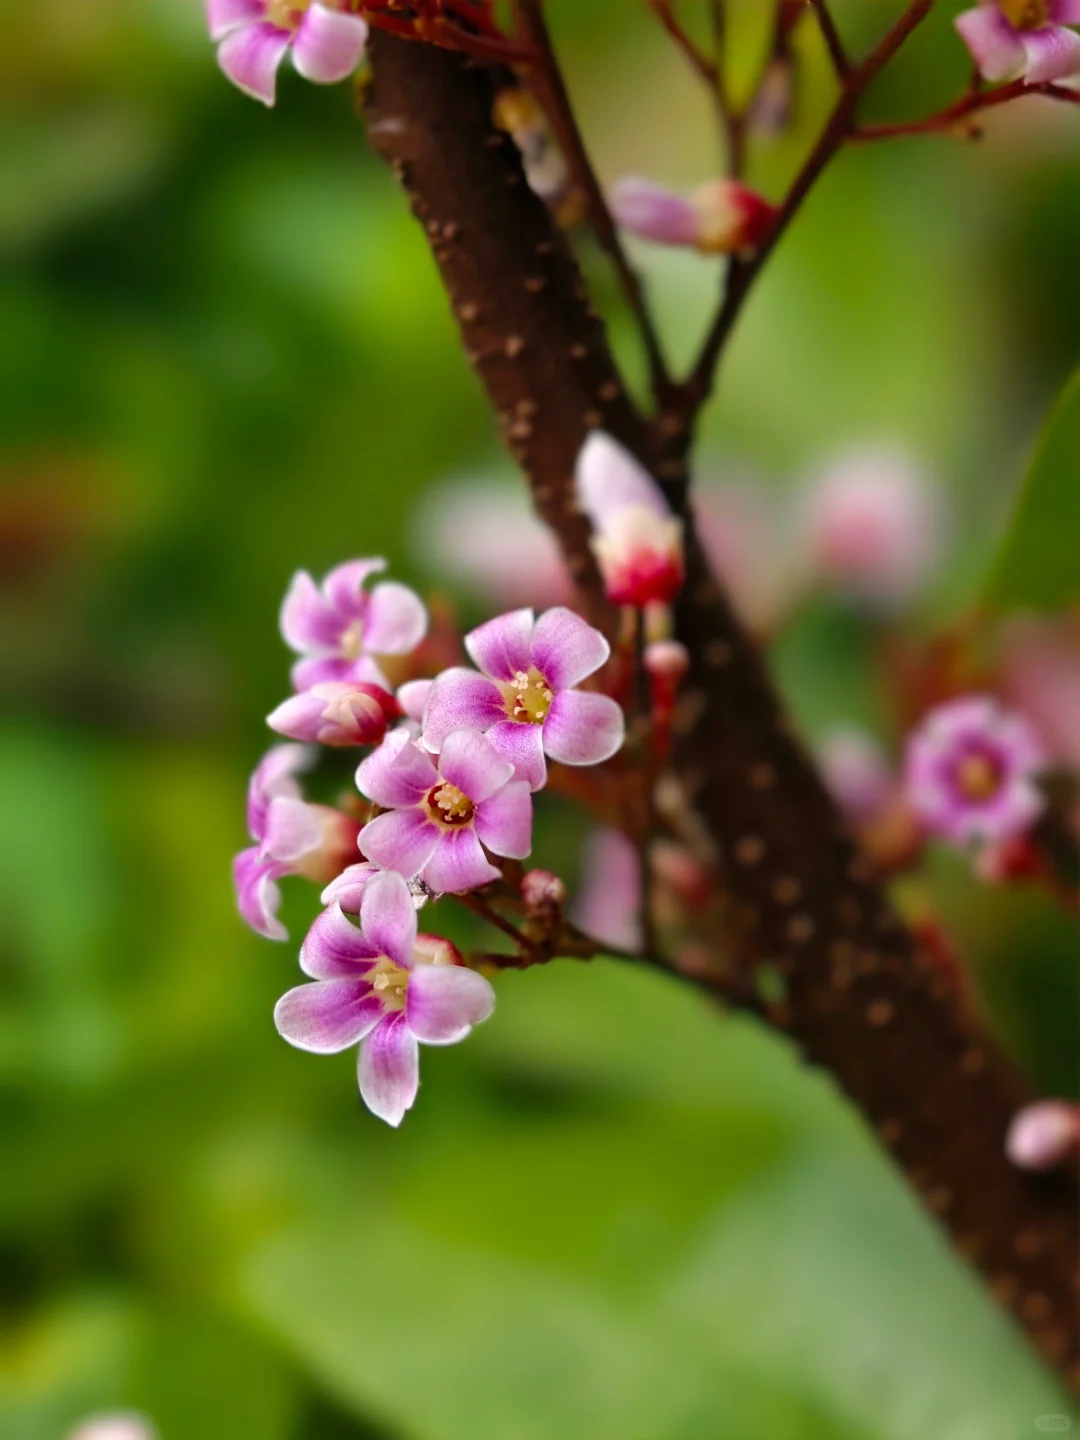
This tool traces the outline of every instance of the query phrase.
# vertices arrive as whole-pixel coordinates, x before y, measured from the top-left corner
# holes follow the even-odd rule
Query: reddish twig
[[[814,11],[833,66],[841,83],[846,83],[852,68],[850,60],[828,5],[828,0],[807,0]]]
[[[1075,105],[1080,104],[1080,92],[1052,83],[1030,84],[1022,80],[1017,80],[993,90],[969,93],[953,104],[934,114],[918,120],[882,124],[862,125],[852,131],[847,138],[850,142],[863,143],[926,134],[947,132],[974,116],[997,106],[1030,96],[1040,96]]]

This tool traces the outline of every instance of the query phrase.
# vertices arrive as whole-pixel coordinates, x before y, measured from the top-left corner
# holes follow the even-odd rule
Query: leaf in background
[[[991,573],[985,596],[986,603],[998,611],[1023,608],[1057,609],[1080,601],[1080,370],[1076,370],[1064,388],[1043,431],[1008,530]]]

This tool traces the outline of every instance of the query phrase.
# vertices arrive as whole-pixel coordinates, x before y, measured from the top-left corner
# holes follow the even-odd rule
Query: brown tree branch
[[[828,1069],[862,1111],[923,1198],[1047,1357],[1080,1385],[1076,1263],[1078,1248],[1075,1194],[1067,1177],[1035,1177],[1013,1168],[1004,1155],[1004,1132],[1025,1094],[990,1038],[975,1031],[950,985],[894,915],[863,858],[856,853],[803,750],[793,737],[752,643],[738,625],[690,529],[688,583],[678,606],[678,632],[694,659],[675,724],[677,777],[724,883],[746,972],[767,963],[781,972],[787,984],[786,1030],[810,1062]],[[573,504],[573,468],[579,447],[590,429],[604,426],[668,481],[676,504],[686,502],[679,421],[648,426],[627,397],[576,265],[541,201],[527,187],[516,147],[491,124],[495,87],[504,80],[445,51],[376,34],[371,45],[373,80],[365,100],[372,141],[395,170],[429,239],[470,357],[497,412],[504,438],[529,478],[537,508],[557,536],[590,610],[603,618],[605,607],[584,521]]]

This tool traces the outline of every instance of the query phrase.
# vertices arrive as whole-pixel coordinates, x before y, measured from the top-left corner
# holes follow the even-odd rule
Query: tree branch
[[[1004,1132],[1025,1095],[990,1038],[974,1032],[952,988],[894,915],[786,722],[754,646],[737,623],[689,526],[688,580],[677,608],[678,633],[694,658],[675,721],[677,778],[722,880],[735,925],[735,951],[751,980],[756,966],[771,964],[786,982],[785,1029],[811,1063],[827,1068],[857,1104],[920,1194],[1049,1360],[1080,1383],[1076,1301],[1077,1224],[1073,1188],[1066,1177],[1036,1177],[1016,1170],[1004,1157]],[[584,520],[574,507],[572,478],[576,454],[589,430],[602,425],[667,480],[674,503],[686,508],[681,425],[670,416],[649,428],[627,397],[574,261],[541,201],[527,188],[517,150],[491,123],[495,87],[505,80],[450,53],[382,34],[371,37],[373,80],[365,100],[372,141],[397,173],[429,238],[470,356],[499,417],[504,438],[528,477],[538,510],[555,532],[591,612],[608,620]]]

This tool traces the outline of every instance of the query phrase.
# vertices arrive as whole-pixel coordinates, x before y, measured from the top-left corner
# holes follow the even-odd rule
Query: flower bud
[[[659,640],[645,646],[642,657],[644,666],[648,674],[655,680],[675,685],[687,674],[690,667],[690,657],[687,648],[678,640]]]
[[[293,739],[339,747],[379,744],[383,737],[389,721],[398,717],[401,711],[395,698],[380,686],[362,682],[327,681],[285,701],[268,717],[267,722],[272,729]]]
[[[1046,1100],[1026,1107],[1017,1113],[1008,1130],[1005,1147],[1008,1158],[1019,1168],[1038,1171],[1054,1169],[1080,1150],[1080,1106],[1060,1100]]]
[[[897,796],[899,783],[898,775],[881,746],[868,733],[853,727],[836,728],[826,737],[819,750],[819,761],[824,781],[833,798],[847,819],[857,826],[868,823],[884,812]]]
[[[459,949],[450,941],[441,936],[419,933],[413,947],[414,955],[419,962],[447,966],[460,966],[464,964],[464,959]]]
[[[293,872],[313,882],[325,886],[357,859],[360,824],[341,811],[323,805],[304,805],[308,814],[306,823],[312,828],[311,844],[292,861]]]
[[[535,869],[527,872],[521,880],[520,892],[527,908],[531,911],[561,908],[567,897],[566,886],[562,879],[550,871]]]
[[[618,224],[640,237],[664,245],[695,249],[704,254],[732,254],[756,249],[768,233],[776,214],[775,207],[740,182],[724,179],[708,182],[686,199],[643,177],[627,176],[616,184],[610,195],[611,210]]]

